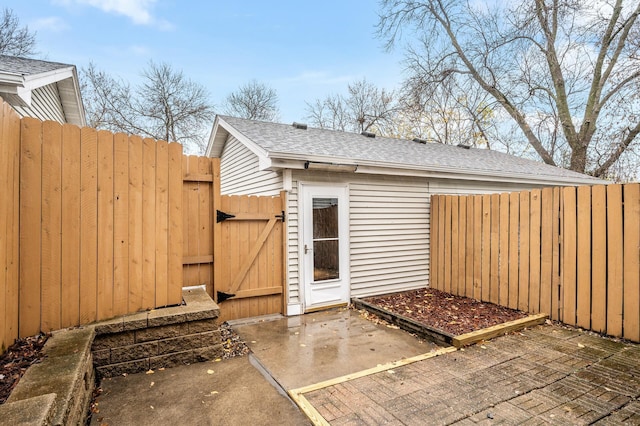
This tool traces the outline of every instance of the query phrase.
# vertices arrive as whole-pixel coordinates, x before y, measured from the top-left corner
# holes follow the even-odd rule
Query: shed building
[[[326,307],[349,303],[350,297],[363,297],[424,287],[429,285],[429,240],[430,196],[436,194],[465,194],[515,191],[550,186],[585,185],[603,183],[597,179],[564,169],[490,150],[397,139],[307,127],[218,116],[215,120],[207,151],[208,156],[220,158],[221,193],[228,195],[276,195],[285,190],[287,226],[285,302],[286,314],[295,315]]]

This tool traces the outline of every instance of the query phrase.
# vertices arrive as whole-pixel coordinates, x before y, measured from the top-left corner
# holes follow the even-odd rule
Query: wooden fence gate
[[[283,313],[284,277],[284,194],[277,197],[235,196],[220,196],[220,207],[216,209],[216,224],[214,228],[214,299],[220,304],[222,321],[232,319],[251,317],[261,315]]]
[[[221,321],[270,314],[283,313],[284,279],[284,196],[221,196],[219,190],[219,159],[184,155],[183,160],[183,286],[205,285],[207,291],[219,304],[221,311]]]

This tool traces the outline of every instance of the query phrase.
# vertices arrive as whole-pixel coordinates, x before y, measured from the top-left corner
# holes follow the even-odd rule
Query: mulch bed
[[[49,336],[44,334],[25,338],[17,340],[5,353],[0,356],[0,404],[3,404],[8,398],[11,392],[27,369],[30,366],[41,361],[42,357],[41,350]]]
[[[393,313],[404,316],[431,327],[455,335],[460,335],[504,323],[510,321],[527,317],[526,313],[489,303],[482,302],[469,298],[454,295],[430,288],[426,288],[404,292],[366,298],[366,302],[373,304]]]

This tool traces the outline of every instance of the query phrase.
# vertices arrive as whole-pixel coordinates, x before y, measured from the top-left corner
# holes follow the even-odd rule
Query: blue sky
[[[278,92],[282,122],[303,121],[306,114],[305,101],[311,102],[332,93],[344,93],[349,82],[364,78],[382,88],[395,89],[401,79],[401,52],[386,52],[374,34],[377,21],[378,3],[374,0],[272,1],[258,0],[243,1],[133,0],[8,0],[2,5],[13,10],[22,24],[37,32],[38,50],[44,59],[74,64],[80,69],[93,61],[100,69],[134,83],[149,60],[168,63],[208,89],[213,103],[219,107],[229,93],[252,79],[268,84]]]

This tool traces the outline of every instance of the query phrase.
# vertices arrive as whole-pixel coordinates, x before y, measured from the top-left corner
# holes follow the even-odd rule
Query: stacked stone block
[[[140,313],[100,323],[95,326],[96,335],[92,347],[93,360],[99,377],[112,377],[126,373],[129,374],[216,359],[222,356],[223,351],[218,321],[219,308],[202,288],[182,291],[185,305]]]

